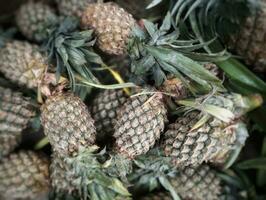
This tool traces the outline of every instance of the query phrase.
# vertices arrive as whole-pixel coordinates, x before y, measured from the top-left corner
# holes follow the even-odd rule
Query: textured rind
[[[49,160],[45,155],[30,151],[20,151],[20,152],[12,154],[8,157],[3,159],[0,165],[0,199],[11,200],[30,200],[41,199],[42,196],[46,196],[48,193],[50,185],[49,182]]]
[[[91,3],[95,3],[97,1],[95,0],[56,0],[57,5],[60,15],[64,16],[68,16],[81,17],[84,10],[87,6],[87,5]]]
[[[266,72],[266,47],[265,49],[266,41],[266,19],[265,21],[266,15],[266,0],[261,0],[262,5],[261,9],[257,11],[257,13],[253,16],[249,17],[241,28],[238,34],[237,34],[233,37],[231,43],[234,45],[229,44],[236,52],[238,55],[242,56],[246,63],[251,66],[260,71],[262,71]]]
[[[167,111],[162,101],[161,97],[157,96],[140,95],[128,99],[124,106],[120,109],[117,122],[115,126],[115,131],[114,136],[116,140],[116,147],[119,152],[124,155],[130,158],[133,158],[138,155],[144,154],[150,150],[154,146],[155,142],[159,139],[165,127],[165,123],[167,122]]]
[[[87,7],[82,16],[81,24],[84,29],[91,28],[95,29],[95,32],[97,36],[97,43],[99,48],[104,52],[108,54],[118,55],[122,55],[126,53],[126,49],[128,40],[131,34],[132,29],[135,25],[135,21],[131,14],[127,13],[124,9],[120,7],[116,4],[112,2],[110,3],[97,3],[91,4]]]
[[[47,99],[45,104],[42,106],[41,111],[42,111],[41,118],[42,124],[44,128],[44,132],[47,136],[55,152],[62,156],[65,155],[73,155],[77,154],[80,148],[85,148],[94,144],[96,136],[96,131],[93,120],[86,106],[79,97],[74,96],[72,93],[60,93],[52,96]]]
[[[170,180],[171,183],[175,189],[175,190],[182,199],[205,200],[218,200],[221,193],[221,187],[220,185],[221,181],[214,171],[213,171],[206,165],[204,165],[197,168],[188,167],[181,171],[180,170],[180,175]]]
[[[224,162],[229,155],[231,151],[237,140],[236,129],[238,123],[229,125],[213,118],[199,128],[192,130],[193,126],[199,121],[200,117],[200,113],[196,111],[193,111],[177,119],[176,123],[168,125],[168,129],[164,135],[163,141],[163,145],[164,151],[167,156],[171,156],[174,164],[178,167],[182,168],[188,166],[198,166],[204,162],[212,162],[216,164],[220,164]]]
[[[45,61],[45,57],[39,52],[38,46],[31,44],[27,42],[17,41],[13,41],[6,44],[5,47],[0,49],[0,72],[4,74],[4,76],[20,86],[25,86],[29,88],[36,88],[41,80],[47,66]]]
[[[22,5],[16,14],[16,23],[18,27],[21,32],[26,38],[34,41],[39,42],[43,41],[47,36],[47,28],[49,28],[49,25],[55,21],[57,17],[54,10],[52,8],[45,4],[41,2],[35,2],[29,1],[29,2]]]
[[[19,144],[21,137],[21,132],[27,125],[30,120],[35,114],[34,108],[28,98],[23,97],[21,93],[15,92],[11,90],[6,88],[0,87],[0,157],[5,156],[13,150]]]
[[[141,197],[140,200],[172,200],[172,198],[168,193],[164,192],[160,192],[156,193],[153,193],[148,195],[144,197]]]
[[[97,132],[97,138],[102,139],[104,139],[106,135],[107,136],[113,134],[114,130],[114,127],[117,119],[118,111],[120,108],[126,101],[128,97],[127,96],[123,90],[104,90],[103,92],[99,93],[93,101],[92,104],[91,108],[91,112],[92,116],[95,121],[95,124]]]
[[[63,157],[59,156],[55,153],[53,153],[50,167],[50,173],[51,185],[54,190],[58,193],[63,193],[72,194],[72,195],[78,192],[73,181],[74,181],[79,178],[77,178],[71,171],[70,166],[65,162]]]

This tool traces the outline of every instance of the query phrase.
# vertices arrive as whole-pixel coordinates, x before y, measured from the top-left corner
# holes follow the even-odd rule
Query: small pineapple
[[[100,49],[104,52],[108,54],[118,55],[122,55],[126,53],[127,43],[131,33],[132,29],[136,23],[134,19],[131,14],[127,13],[124,9],[120,7],[116,4],[112,2],[106,3],[96,3],[88,5],[83,14],[81,22],[83,28],[91,28],[95,29],[96,34],[98,37],[97,42]]]
[[[28,39],[37,42],[41,42],[47,38],[48,34],[48,29],[57,23],[57,17],[54,10],[48,5],[42,2],[35,2],[29,1],[21,6],[17,12],[16,15],[16,23],[19,29],[24,36]]]
[[[74,94],[70,93],[58,93],[48,98],[45,103],[41,108],[41,118],[42,124],[44,128],[44,132],[47,136],[53,148],[53,150],[61,156],[71,156],[77,154],[81,147],[86,148],[94,144],[96,135],[96,130],[94,126],[94,122],[90,115],[86,106],[79,97],[74,96]]]
[[[114,138],[116,139],[115,145],[117,150],[120,154],[124,155],[129,158],[133,158],[138,155],[144,154],[150,150],[155,144],[155,143],[160,137],[165,128],[165,124],[167,121],[167,113],[166,109],[162,100],[162,96],[157,94],[151,96],[144,94],[145,95],[140,94],[139,96],[132,97],[128,99],[124,105],[120,110],[117,119],[118,119],[115,128]]]
[[[265,21],[266,15],[266,0],[260,0],[260,8],[256,10],[256,12],[251,16],[246,19],[244,24],[239,28],[239,33],[232,37],[232,41],[229,42],[229,46],[230,46],[235,50],[238,55],[242,56],[245,61],[248,65],[254,66],[257,70],[261,71],[266,72],[266,47],[265,49],[266,41],[266,25]]]
[[[95,0],[56,0],[57,5],[60,15],[65,16],[70,16],[81,17],[82,14],[84,10],[87,6],[87,4],[94,3],[97,1]]]
[[[219,165],[224,163],[232,151],[240,146],[244,145],[246,139],[248,135],[245,126],[240,119],[241,116],[251,109],[253,109],[259,105],[261,100],[252,97],[250,99],[237,94],[231,94],[223,96],[207,98],[207,102],[211,105],[219,106],[227,109],[222,112],[232,112],[234,115],[230,117],[229,121],[223,121],[215,117],[209,117],[200,125],[197,123],[204,118],[199,111],[193,111],[185,114],[177,119],[176,123],[169,125],[167,132],[164,134],[163,147],[166,155],[171,157],[174,164],[179,167],[194,166],[198,166],[204,162],[212,162]],[[225,114],[218,111],[217,115]]]
[[[0,142],[1,140],[0,147],[0,157],[4,156],[11,152],[19,144],[21,137],[21,132],[27,125],[30,120],[35,114],[34,109],[28,98],[23,97],[21,93],[14,92],[9,89],[4,88],[0,86]]]
[[[0,199],[11,200],[30,200],[43,199],[48,197],[49,187],[49,160],[45,155],[30,151],[20,151],[20,152],[12,154],[8,157],[3,159],[0,165]]]
[[[174,178],[171,179],[170,182],[174,188],[176,192],[182,199],[205,200],[218,200],[221,193],[221,182],[220,178],[216,175],[215,171],[211,170],[209,166],[205,165],[201,166],[197,167],[199,168],[186,167],[184,170],[180,171],[179,175]]]
[[[111,135],[114,131],[114,127],[117,119],[118,111],[120,108],[126,101],[128,97],[127,96],[123,90],[104,90],[103,92],[99,93],[93,101],[92,103],[91,110],[92,117],[95,121],[95,124],[97,132],[97,137],[100,140],[104,139],[106,135],[107,136]]]
[[[7,79],[9,79],[20,86],[25,86],[31,89],[36,88],[42,79],[47,68],[46,59],[40,52],[39,47],[31,44],[25,41],[15,41],[17,40],[6,43],[5,47],[0,49],[0,72],[4,74]]]

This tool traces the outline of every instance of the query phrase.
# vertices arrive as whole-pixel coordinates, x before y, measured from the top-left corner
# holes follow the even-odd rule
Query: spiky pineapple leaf
[[[237,167],[240,169],[261,169],[266,170],[266,158],[264,157],[260,158],[258,158],[244,161],[240,163],[237,164]]]
[[[266,170],[264,169],[260,169],[259,171],[258,169],[256,180],[257,185],[261,187],[266,185]],[[266,157],[266,137],[264,137],[262,148],[261,156]]]

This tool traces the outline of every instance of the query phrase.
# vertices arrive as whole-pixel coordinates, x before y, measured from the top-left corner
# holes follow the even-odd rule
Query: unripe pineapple
[[[45,103],[40,110],[42,111],[41,118],[42,124],[44,128],[44,132],[47,136],[52,146],[54,151],[61,156],[67,155],[68,156],[76,155],[79,151],[81,147],[86,148],[94,144],[95,143],[96,131],[94,126],[94,122],[90,115],[86,106],[79,97],[74,96],[74,94],[70,93],[57,93],[47,99]]]
[[[45,4],[41,2],[35,2],[29,1],[21,6],[16,14],[16,23],[18,27],[21,32],[27,39],[38,42],[41,42],[46,39],[48,35],[48,31],[47,29],[54,25],[57,21],[57,17],[54,10],[52,8]]]
[[[95,0],[56,0],[56,1],[60,15],[66,16],[70,16],[81,17],[82,14],[84,10],[87,6],[87,4],[94,3],[97,1]]]
[[[138,155],[144,154],[150,150],[154,146],[155,142],[159,139],[161,135],[164,130],[165,124],[167,121],[166,109],[160,95],[156,94],[152,96],[146,95],[141,95],[133,97],[128,99],[122,108],[120,109],[115,127],[115,131],[114,136],[116,140],[116,148],[119,153],[126,156],[126,157],[133,158]]]
[[[20,152],[12,154],[8,157],[3,159],[0,165],[0,199],[7,200],[28,200],[45,199],[49,191],[49,161],[45,155],[30,151],[20,151]]]
[[[105,138],[105,136],[111,135],[114,131],[114,127],[117,119],[118,111],[120,108],[126,101],[128,97],[127,96],[123,90],[104,90],[103,92],[99,93],[93,101],[91,108],[91,110],[92,116],[95,121],[95,124],[97,132],[97,139],[98,137],[100,141],[101,140]]]
[[[6,44],[5,47],[0,49],[0,72],[4,74],[7,79],[9,79],[20,86],[25,86],[29,88],[36,88],[41,81],[47,66],[45,57],[40,53],[38,46],[31,44],[27,42],[17,41],[11,41]]]
[[[83,14],[81,22],[83,28],[91,28],[95,29],[95,32],[97,36],[97,40],[98,46],[102,51],[109,54],[120,55],[125,54],[128,41],[131,34],[132,29],[135,25],[135,21],[131,14],[127,13],[124,9],[120,7],[116,4],[112,2],[106,3],[96,3],[88,5]]]
[[[211,170],[208,166],[204,165],[197,168],[188,167],[181,171],[180,170],[180,174],[176,177],[170,180],[170,182],[174,188],[176,192],[182,199],[205,200],[216,200],[220,199],[219,196],[221,193],[221,187],[220,185],[221,181],[214,171]]]
[[[248,135],[244,124],[238,119],[249,110],[259,105],[259,99],[249,100],[251,99],[236,94],[232,94],[221,97],[210,97],[207,101],[210,105],[214,105],[226,108],[223,112],[232,112],[234,115],[229,118],[229,121],[223,121],[215,117],[210,117],[200,125],[198,123],[202,118],[201,113],[198,111],[189,112],[178,118],[174,124],[169,125],[167,132],[164,134],[163,147],[166,155],[171,156],[174,163],[177,167],[193,166],[197,166],[204,162],[212,162],[216,164],[223,164],[233,150],[244,145],[246,139]],[[216,115],[224,115],[221,111],[217,111]]]
[[[150,194],[144,197],[140,198],[142,200],[172,200],[172,198],[168,193],[164,192],[158,192],[160,193],[156,193]]]
[[[253,15],[247,18],[245,22],[240,28],[239,33],[232,37],[232,41],[228,42],[230,47],[231,45],[238,55],[242,56],[246,63],[254,67],[258,70],[266,72],[266,47],[265,49],[266,41],[266,25],[265,21],[266,15],[266,0],[260,0],[260,6]]]
[[[0,144],[0,157],[4,156],[11,152],[19,144],[21,137],[21,133],[35,113],[32,105],[27,98],[23,97],[21,93],[13,92],[9,89],[4,88],[0,87]]]

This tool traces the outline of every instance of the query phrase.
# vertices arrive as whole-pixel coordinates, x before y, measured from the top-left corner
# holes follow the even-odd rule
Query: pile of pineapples
[[[181,0],[120,0],[114,1],[76,0],[36,1],[31,0],[18,2],[17,8],[9,17],[9,22],[3,23],[0,33],[0,200],[72,199],[111,200],[118,199],[171,200],[266,199],[266,165],[265,108],[262,102],[266,95],[266,1],[260,0],[256,2],[244,0],[235,1]],[[253,185],[254,173],[257,177],[257,183]]]

